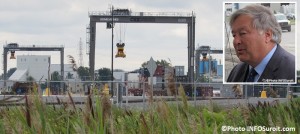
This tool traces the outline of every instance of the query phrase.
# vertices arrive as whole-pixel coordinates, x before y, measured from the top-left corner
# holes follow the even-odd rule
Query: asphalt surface
[[[245,106],[249,104],[256,105],[259,101],[263,103],[267,102],[271,104],[277,102],[284,103],[288,102],[286,98],[262,98],[252,97],[247,99],[225,98],[218,97],[208,98],[203,98],[201,97],[194,101],[194,98],[189,98],[188,104],[192,106],[210,106],[213,104],[218,106],[230,108],[238,106]],[[150,104],[148,100],[150,98],[146,97],[145,98],[144,100],[142,96],[123,96],[123,102],[117,103],[117,99],[115,98],[110,100],[113,104],[117,106],[125,108],[139,109],[143,110],[149,108]],[[24,105],[25,100],[25,96],[23,95],[0,95],[0,106],[20,106]],[[69,96],[63,95],[52,95],[48,96],[43,96],[41,97],[43,101],[47,104],[54,105],[60,105],[63,103],[71,103],[71,100]],[[87,101],[87,96],[79,95],[72,95],[72,99],[74,103],[80,107],[84,106]],[[167,103],[172,104],[182,103],[182,101],[175,101],[174,97],[170,96],[158,96],[160,97],[155,97],[154,100],[155,100],[153,104],[162,100],[165,100]]]

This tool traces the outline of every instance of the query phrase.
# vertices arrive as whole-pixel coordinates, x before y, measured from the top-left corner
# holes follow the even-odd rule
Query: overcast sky
[[[88,11],[109,11],[111,4],[116,8],[127,8],[135,12],[177,12],[196,13],[196,32],[195,45],[209,45],[214,49],[223,49],[223,0],[25,0],[1,0],[0,5],[0,44],[15,42],[21,45],[39,45],[43,46],[56,45],[63,45],[65,48],[65,63],[68,63],[67,55],[72,55],[78,60],[79,50],[79,41],[82,37],[84,66],[88,66],[88,55],[86,55],[86,27],[89,21]],[[121,24],[117,24],[115,30],[115,43],[121,41],[126,43],[125,50],[126,58],[120,58],[114,59],[114,68],[129,71],[139,68],[142,63],[149,60],[151,56],[156,60],[163,59],[171,61],[172,65],[184,65],[187,71],[187,26],[183,24],[135,24]],[[96,37],[96,62],[95,69],[106,67],[111,68],[111,30],[106,29],[106,23],[98,23]],[[59,52],[16,52],[16,55],[25,55],[29,54],[36,55],[51,55],[52,63],[60,64]],[[8,60],[8,69],[12,67],[16,67],[16,60]],[[1,61],[0,65],[1,69],[0,73],[3,73],[3,60],[1,56]],[[221,55],[214,55],[215,58],[221,59]],[[115,46],[114,56],[117,50]],[[297,37],[300,36],[298,31]],[[2,46],[0,51],[3,52]],[[297,28],[299,32],[299,24]],[[299,10],[299,3],[297,7]],[[298,64],[297,68],[300,69]]]

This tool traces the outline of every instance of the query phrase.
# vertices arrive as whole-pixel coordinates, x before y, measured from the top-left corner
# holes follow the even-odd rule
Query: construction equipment
[[[11,51],[11,54],[10,59],[16,59],[15,55],[15,51]]]
[[[38,87],[38,84],[35,82],[16,82],[12,87],[12,92],[19,95],[27,94],[32,92],[37,91]]]

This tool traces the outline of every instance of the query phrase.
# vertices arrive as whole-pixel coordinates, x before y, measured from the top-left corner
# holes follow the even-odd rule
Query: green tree
[[[77,70],[78,75],[81,80],[84,81],[86,80],[90,80],[90,77],[89,68],[87,67],[80,66]]]
[[[26,79],[27,83],[28,81],[28,85],[31,91],[32,89],[33,91],[34,85],[35,81],[34,83],[35,79],[31,76],[27,76]]]
[[[72,73],[68,72],[66,78],[69,79],[74,79],[74,77]]]
[[[55,82],[51,82],[50,85],[50,89],[52,89],[52,91],[57,90],[58,90],[60,86],[60,82],[56,82],[59,81],[61,81],[61,76],[58,71],[54,71],[51,75],[51,81],[57,81]]]
[[[165,60],[161,59],[160,61],[158,60],[156,61],[157,65],[163,66],[166,67],[170,67],[171,65],[171,63],[170,63]]]
[[[66,56],[69,58],[69,61],[72,66],[73,71],[77,71],[78,68],[77,67],[76,61],[74,57],[70,55]]]
[[[102,68],[98,70],[98,73],[99,75],[97,80],[102,81],[108,81],[112,80],[111,77],[112,76],[111,71],[109,68]]]
[[[26,79],[26,81],[31,82],[35,81],[35,80],[32,76],[28,76]]]
[[[59,72],[55,71],[51,74],[51,81],[60,81],[61,80]]]
[[[124,70],[120,69],[114,69],[114,72],[124,72]]]

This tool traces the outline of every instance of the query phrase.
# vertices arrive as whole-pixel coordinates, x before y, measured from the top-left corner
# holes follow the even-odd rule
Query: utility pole
[[[114,11],[113,7],[114,9],[113,4],[111,10],[112,20],[112,25],[111,23],[112,27],[112,44],[111,48],[112,46],[111,51],[111,82],[112,80],[111,85],[111,97],[113,97],[113,92],[114,94],[113,89],[113,57],[114,59],[113,54],[114,39],[114,29],[113,31],[114,27],[114,22],[113,9]]]
[[[80,37],[79,46],[79,59],[78,64],[79,62],[79,66],[84,66],[83,63],[83,57],[82,48],[83,50],[82,45],[82,41]]]

